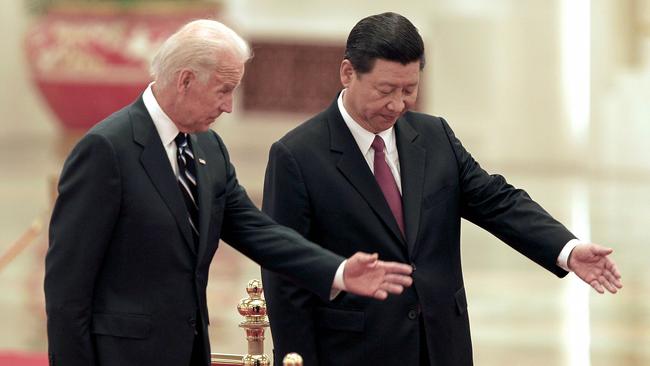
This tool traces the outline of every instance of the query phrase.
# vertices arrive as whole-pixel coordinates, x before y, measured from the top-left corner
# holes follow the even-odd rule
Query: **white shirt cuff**
[[[338,296],[341,291],[346,291],[343,275],[346,262],[347,264],[347,258],[339,266],[335,274],[330,295],[330,300],[332,300]]]
[[[580,244],[584,244],[584,242],[577,239],[572,239],[567,243],[561,251],[557,259],[557,265],[566,271],[571,272],[568,266],[568,260],[570,255],[572,251],[576,246]]]

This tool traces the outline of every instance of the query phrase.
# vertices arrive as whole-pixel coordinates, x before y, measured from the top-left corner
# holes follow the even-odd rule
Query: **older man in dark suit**
[[[208,317],[205,294],[210,263],[221,238],[249,257],[267,267],[290,275],[325,301],[330,298],[332,290],[343,290],[384,300],[389,293],[399,293],[411,283],[410,265],[378,261],[377,255],[357,253],[347,260],[307,241],[292,230],[278,225],[256,208],[238,182],[223,141],[209,127],[220,114],[231,112],[233,93],[244,73],[244,66],[250,55],[246,42],[230,29],[217,21],[199,20],[186,25],[164,43],[152,63],[152,73],[155,80],[135,102],[109,117],[90,130],[72,151],[64,166],[50,226],[50,245],[46,259],[45,288],[50,364],[64,366],[188,366],[209,366]]]
[[[582,243],[521,190],[509,185],[502,176],[487,174],[464,148],[445,119],[408,111],[415,105],[424,57],[423,41],[412,23],[394,12],[367,17],[357,23],[348,37],[345,56],[340,67],[340,77],[344,89],[327,109],[290,132],[272,146],[265,181],[263,209],[279,222],[295,229],[308,238],[341,255],[348,255],[358,250],[377,252],[384,258],[413,264],[414,286],[383,303],[344,292],[332,302],[324,302],[269,268],[263,272],[277,362],[286,351],[299,352],[309,366],[380,365],[403,365],[465,366],[473,364],[466,297],[461,269],[460,218],[465,218],[488,230],[518,251],[561,278],[571,270],[601,293],[604,287],[612,293],[621,287],[620,276],[613,262],[607,256],[613,251],[594,244]]]

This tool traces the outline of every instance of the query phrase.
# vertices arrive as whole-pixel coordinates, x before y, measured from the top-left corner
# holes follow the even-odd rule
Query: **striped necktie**
[[[175,139],[177,147],[178,177],[178,181],[188,212],[188,220],[195,240],[195,244],[198,243],[199,234],[198,217],[198,211],[196,169],[194,161],[194,156],[189,144],[188,135],[184,133],[179,133]]]

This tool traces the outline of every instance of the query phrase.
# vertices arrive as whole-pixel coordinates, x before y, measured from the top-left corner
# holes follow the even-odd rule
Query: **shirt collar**
[[[354,120],[345,108],[343,101],[343,94],[347,91],[344,88],[337,99],[337,104],[344,121],[352,134],[361,151],[365,155],[369,150],[376,135],[373,133],[364,129],[361,125]],[[387,154],[392,154],[396,148],[394,126],[377,134],[384,140]]]
[[[148,85],[148,86],[144,92],[142,97],[146,108],[152,119],[163,144],[163,146],[167,146],[173,142],[179,131],[175,124],[161,108],[154,95],[152,89],[153,82]]]

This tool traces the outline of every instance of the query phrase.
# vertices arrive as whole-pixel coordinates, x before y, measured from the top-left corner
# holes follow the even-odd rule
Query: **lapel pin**
[[[200,164],[205,165],[206,165],[206,161],[204,159],[200,158],[198,160]]]

